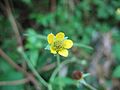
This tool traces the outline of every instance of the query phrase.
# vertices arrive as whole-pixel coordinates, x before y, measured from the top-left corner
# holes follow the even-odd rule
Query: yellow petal
[[[73,45],[73,44],[72,40],[64,40],[64,44],[63,42],[64,48],[68,49],[72,47]]]
[[[67,57],[68,55],[68,50],[64,49],[58,52],[61,56]]]
[[[54,36],[55,38],[54,33],[53,35],[52,33],[48,35],[47,39],[49,44],[52,44],[54,41]]]
[[[51,53],[56,54],[57,53],[51,45],[50,49]]]
[[[60,39],[63,40],[65,35],[64,34],[63,32],[60,32],[56,34],[56,39]]]

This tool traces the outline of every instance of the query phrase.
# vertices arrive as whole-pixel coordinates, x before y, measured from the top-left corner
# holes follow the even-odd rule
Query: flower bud
[[[76,71],[73,71],[72,75],[73,79],[78,80],[79,80],[83,77],[83,73],[78,70],[74,70]]]

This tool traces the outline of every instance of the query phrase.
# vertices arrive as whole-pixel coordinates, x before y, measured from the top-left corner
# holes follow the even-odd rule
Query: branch
[[[0,47],[0,55],[13,67],[19,71],[21,71],[25,73],[27,72],[25,71],[12,60]]]
[[[22,46],[22,41],[21,37],[19,33],[19,29],[18,29],[16,21],[12,13],[8,0],[5,0],[6,8],[6,13],[11,25],[13,29],[17,40],[19,45]]]
[[[24,79],[12,81],[0,81],[0,86],[4,86],[13,85],[11,86],[17,85],[24,84],[30,81],[29,78],[26,78]]]
[[[55,63],[49,64],[43,67],[44,68],[40,68],[39,67],[38,72],[46,72],[54,68],[55,68],[56,64],[56,61]]]

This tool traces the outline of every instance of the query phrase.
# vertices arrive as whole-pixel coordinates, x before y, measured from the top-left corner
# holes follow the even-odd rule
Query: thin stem
[[[90,85],[91,84],[85,83],[84,84],[85,86],[92,90],[97,90],[97,89]]]
[[[74,46],[82,48],[87,48],[85,49],[93,50],[93,48],[87,45],[79,43],[74,43]]]
[[[48,86],[48,90],[52,90],[52,85],[50,83]]]
[[[22,46],[22,42],[21,38],[18,27],[17,26],[16,21],[12,13],[11,6],[10,8],[9,1],[7,0],[5,0],[6,7],[6,11],[8,19],[9,20],[11,25],[13,29],[17,40],[19,45]]]
[[[57,66],[60,67],[60,56],[61,55],[57,54]],[[59,90],[63,90],[63,86],[62,88],[61,84],[60,82],[59,89]],[[59,74],[58,73],[58,75],[59,75]]]
[[[57,55],[57,62],[58,68],[60,65],[60,57],[58,53]]]
[[[24,84],[29,82],[30,81],[29,78],[29,77],[24,79],[18,80],[6,81],[0,81],[0,86],[11,86]]]
[[[29,67],[34,74],[39,80],[41,83],[47,87],[48,87],[48,83],[41,77],[32,64],[30,60],[28,60],[28,59],[24,52],[21,53],[24,58],[28,64],[29,66]]]
[[[76,60],[65,60],[67,61],[63,61],[53,72],[50,78],[50,82],[53,82],[57,74],[61,68],[63,66],[69,63],[76,62]]]

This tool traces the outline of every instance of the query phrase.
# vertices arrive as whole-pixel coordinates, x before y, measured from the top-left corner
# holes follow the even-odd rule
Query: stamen
[[[53,47],[54,47],[56,51],[58,51],[62,49],[63,49],[63,41],[59,40],[56,40],[53,45]]]

